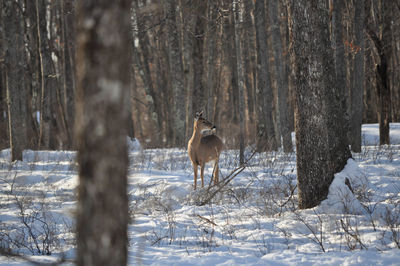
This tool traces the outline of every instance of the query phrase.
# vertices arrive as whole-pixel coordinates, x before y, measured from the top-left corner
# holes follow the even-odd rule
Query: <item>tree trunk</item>
[[[265,0],[255,0],[255,22],[257,46],[257,77],[256,100],[256,130],[257,138],[256,142],[257,150],[261,151],[265,150],[269,151],[273,150],[277,150],[274,125],[272,117],[272,105],[273,97],[270,77],[268,51],[267,45],[266,24],[265,4]]]
[[[238,80],[237,78],[239,93],[238,91],[239,97],[239,141],[239,154],[240,164],[244,164],[244,156],[245,142],[244,144],[245,136],[245,131],[244,100],[245,102],[244,95],[244,81],[245,83],[244,76],[242,58],[242,50],[240,38],[241,34],[241,27],[243,20],[242,15],[242,11],[238,0],[233,0],[234,24],[234,35],[236,50],[237,70],[237,74]]]
[[[207,74],[206,78],[207,104],[206,112],[207,116],[212,119],[214,116],[214,111],[215,93],[217,89],[215,86],[216,73],[217,69],[216,64],[218,55],[217,46],[217,41],[219,34],[219,25],[217,21],[216,21],[218,13],[214,5],[211,0],[209,0],[207,9],[208,13],[207,34],[207,41],[206,43],[208,52],[207,55]]]
[[[348,103],[350,103],[348,90],[346,73],[347,67],[344,47],[343,32],[343,28],[342,15],[344,7],[344,0],[334,0],[331,4],[330,10],[332,10],[332,43],[334,54],[334,58],[336,78],[337,89],[344,98],[342,107],[345,112],[346,119],[344,120],[346,123],[344,126],[345,131],[349,133],[349,124],[346,122],[349,121],[349,112]]]
[[[351,147],[352,151],[357,152],[361,152],[362,137],[361,126],[362,128],[363,108],[363,104],[364,82],[365,78],[364,69],[364,53],[365,49],[364,40],[364,0],[355,0],[354,4],[355,8],[354,19],[355,48],[356,46],[354,61],[354,75],[353,86],[350,92],[350,129],[349,140]]]
[[[288,91],[288,81],[286,72],[286,68],[284,67],[283,48],[283,44],[281,39],[281,35],[279,22],[278,17],[279,12],[278,5],[278,0],[272,0],[268,2],[270,7],[268,8],[271,21],[271,31],[275,64],[277,79],[278,89],[277,87],[278,102],[278,106],[280,130],[282,136],[283,144],[283,148],[284,152],[290,152],[293,150],[292,143],[291,132],[289,128],[288,109],[288,103],[287,99]]]
[[[235,36],[234,19],[232,14],[231,14],[225,18],[223,31],[224,33],[224,39],[228,41],[223,42],[224,47],[225,59],[230,71],[230,84],[228,96],[229,96],[229,103],[227,112],[230,119],[230,123],[237,124],[239,119],[238,109],[239,103],[239,94],[237,71],[237,57],[236,52]]]
[[[249,123],[247,125],[246,132],[249,132],[250,130],[249,126],[253,124],[254,114],[254,99],[253,93],[254,91],[252,79],[254,75],[255,68],[252,67],[255,63],[255,50],[254,48],[255,44],[255,40],[254,27],[252,19],[252,13],[254,9],[254,1],[244,1],[243,4],[244,5],[243,16],[242,36],[243,42],[243,53],[245,85],[245,99],[247,114],[245,118]]]
[[[166,3],[166,8],[168,16],[167,24],[168,30],[168,43],[169,73],[171,81],[173,99],[172,118],[173,122],[174,142],[174,146],[182,147],[186,143],[185,138],[185,128],[186,126],[185,121],[186,117],[184,104],[186,96],[186,91],[184,87],[183,67],[181,47],[180,44],[177,24],[176,5],[176,0],[168,0]]]
[[[55,96],[57,85],[56,75],[51,55],[51,51],[49,45],[46,16],[47,6],[47,1],[43,0],[36,0],[36,9],[38,33],[39,53],[41,73],[41,93],[40,124],[39,144],[39,148],[52,149],[56,149],[56,116],[57,112],[55,106],[56,101]]]
[[[377,81],[377,86],[379,98],[379,125],[380,141],[380,145],[390,144],[390,129],[389,125],[391,117],[391,102],[390,81],[389,68],[390,60],[392,52],[392,33],[391,29],[392,19],[392,12],[395,7],[392,1],[388,1],[382,0],[382,17],[383,21],[381,49],[379,49],[380,64],[376,65]]]
[[[7,112],[8,111],[7,106],[7,95],[5,79],[6,69],[4,62],[5,56],[5,42],[4,44],[5,39],[4,20],[4,13],[0,10],[0,39],[4,40],[4,41],[0,43],[0,113],[5,115],[0,116],[0,150],[4,149],[9,147],[8,121]],[[4,11],[3,1],[0,1],[0,5]]]
[[[374,44],[380,61],[376,63],[375,76],[376,74],[376,94],[378,98],[378,119],[379,123],[380,145],[390,144],[389,132],[389,128],[391,109],[390,77],[388,67],[392,51],[392,34],[391,30],[392,16],[392,10],[395,8],[392,1],[382,1],[381,19],[382,27],[382,37],[377,37],[379,36],[369,23],[366,24],[367,33]],[[370,4],[366,4],[366,11],[369,12]]]
[[[77,222],[77,265],[127,265],[127,235],[128,213],[127,180],[128,155],[126,141],[129,108],[130,70],[130,21],[130,0],[109,1],[105,0],[87,0],[79,2],[77,9],[78,18],[77,39],[77,89],[76,134],[78,151],[77,160],[79,164],[79,176]]]
[[[148,111],[148,115],[154,127],[154,133],[152,137],[156,145],[160,145],[162,141],[163,130],[162,123],[162,108],[158,94],[151,76],[150,65],[151,61],[149,48],[150,48],[149,40],[147,31],[145,29],[145,18],[140,16],[139,9],[139,0],[135,0],[133,3],[134,10],[132,17],[132,22],[134,29],[137,29],[137,33],[133,32],[135,38],[137,37],[139,43],[139,47],[136,47],[135,44],[132,44],[133,53],[133,57],[139,73],[142,80],[145,92]]]
[[[335,81],[334,60],[329,34],[329,19],[327,1],[323,0],[313,1],[307,1],[289,0],[289,13],[291,45],[290,54],[294,58],[295,74],[296,102],[295,110],[296,114],[296,142],[299,208],[310,208],[317,205],[326,198],[335,173],[341,171],[351,155],[348,146],[346,132],[343,128],[344,118],[344,109],[341,109],[344,99],[343,95]]]
[[[64,45],[63,49],[64,51],[64,94],[63,103],[65,116],[66,120],[68,141],[67,148],[72,148],[74,145],[72,137],[72,129],[74,124],[75,108],[74,102],[75,96],[75,74],[74,76],[75,62],[74,58],[75,56],[75,30],[74,25],[75,13],[74,0],[66,0],[61,3],[62,11],[63,9],[62,16],[63,25]]]
[[[192,100],[193,112],[198,112],[206,109],[205,98],[204,92],[205,90],[203,82],[204,62],[204,40],[206,25],[206,5],[207,1],[196,1],[196,8],[193,10],[196,10],[195,19],[196,21],[195,26],[193,48],[192,59],[193,57],[193,69],[194,73],[193,80],[193,86],[194,84]],[[209,116],[209,114],[206,115]]]
[[[11,152],[11,161],[22,160],[22,153],[26,145],[27,131],[27,108],[26,103],[27,101],[24,76],[26,58],[25,60],[24,43],[23,16],[22,11],[19,7],[20,3],[16,1],[5,1],[4,6],[4,10],[5,14],[4,18],[5,38],[5,46],[6,50],[5,57],[5,64],[6,68],[5,81],[7,93],[8,118],[9,132],[9,137]]]

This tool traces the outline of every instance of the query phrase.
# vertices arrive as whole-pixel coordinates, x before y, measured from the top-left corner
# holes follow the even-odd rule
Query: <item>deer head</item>
[[[216,127],[210,122],[201,115],[203,115],[203,111],[199,112],[196,112],[194,126],[195,129],[200,131],[201,132],[208,130],[215,131],[216,129]]]

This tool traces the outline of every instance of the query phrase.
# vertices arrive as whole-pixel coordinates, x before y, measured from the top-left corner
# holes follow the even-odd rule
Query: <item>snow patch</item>
[[[349,159],[345,167],[341,172],[336,174],[333,181],[330,186],[328,196],[326,200],[322,201],[320,205],[320,209],[323,213],[344,214],[363,214],[363,208],[362,206],[347,184],[346,183],[346,179],[352,184],[360,184],[362,177],[362,172],[357,163],[353,159]]]

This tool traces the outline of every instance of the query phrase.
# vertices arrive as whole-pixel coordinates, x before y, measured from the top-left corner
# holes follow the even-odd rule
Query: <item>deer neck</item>
[[[200,141],[201,141],[202,134],[197,125],[195,123],[194,127],[193,134],[190,140],[191,140],[191,144],[192,146],[197,147],[200,145]]]

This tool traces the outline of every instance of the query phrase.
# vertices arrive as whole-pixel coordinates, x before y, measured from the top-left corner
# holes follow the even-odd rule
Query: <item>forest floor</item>
[[[205,188],[194,191],[192,167],[185,149],[150,149],[142,150],[130,142],[129,192],[131,222],[129,226],[129,265],[283,265],[399,265],[400,257],[400,123],[392,123],[391,128],[391,146],[378,146],[378,125],[363,125],[363,147],[361,153],[354,153],[343,171],[335,176],[327,199],[313,209],[301,210],[297,209],[296,153],[275,152],[254,154],[250,150],[245,153],[248,159],[246,168],[238,169],[238,150],[225,150],[220,156],[220,180],[232,180],[227,185],[218,187],[209,187],[212,164],[207,165],[205,173]],[[71,265],[76,252],[74,226],[74,217],[76,202],[76,189],[78,182],[75,152],[65,151],[24,151],[22,162],[10,163],[10,150],[2,150],[0,156],[0,247],[7,248],[24,255],[25,259],[41,262],[57,262],[61,257]],[[26,261],[19,257],[0,256],[0,265],[26,265]],[[352,191],[344,183],[347,178],[350,182]]]

